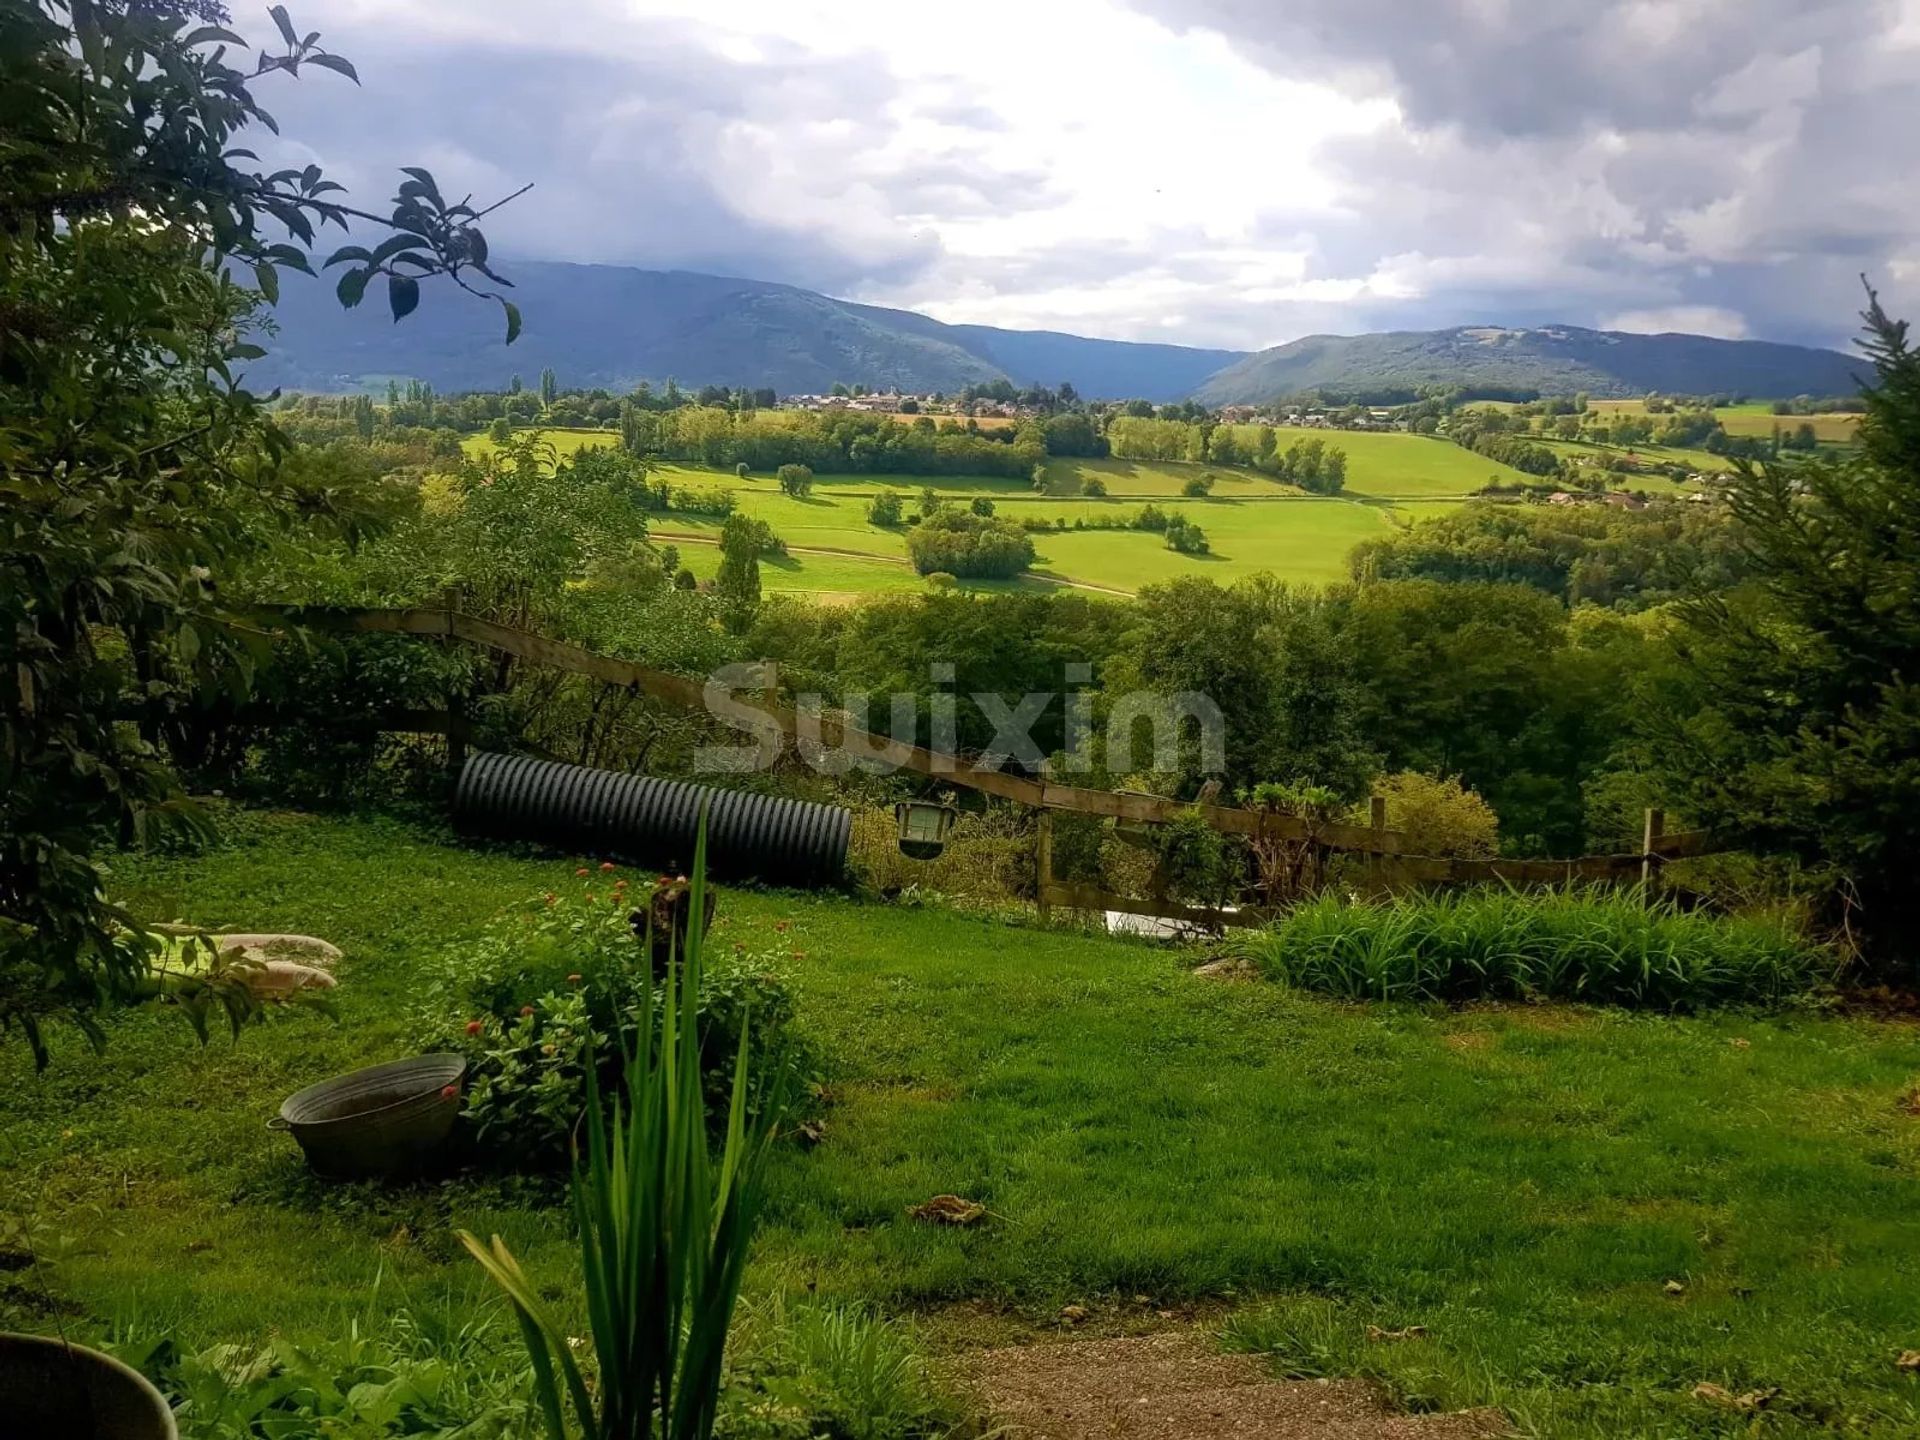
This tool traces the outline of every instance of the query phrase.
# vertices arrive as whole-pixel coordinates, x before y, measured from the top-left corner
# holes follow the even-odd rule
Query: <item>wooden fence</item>
[[[1641,851],[1561,860],[1515,859],[1471,860],[1410,854],[1407,836],[1384,825],[1384,804],[1376,796],[1370,825],[1315,821],[1266,811],[1088,788],[978,766],[963,758],[854,728],[839,711],[808,717],[806,731],[794,709],[778,704],[770,689],[752,703],[789,741],[805,735],[919,774],[1034,808],[1040,816],[1036,882],[1041,910],[1116,911],[1209,925],[1259,922],[1267,913],[1256,909],[1218,910],[1118,895],[1090,885],[1059,882],[1052,875],[1052,811],[1144,824],[1162,824],[1196,812],[1215,831],[1259,842],[1305,842],[1329,851],[1367,856],[1370,882],[1383,888],[1421,884],[1502,882],[1520,885],[1649,880],[1664,861],[1712,853],[1716,848],[1708,831],[1666,833],[1661,811],[1647,811]],[[631,690],[681,708],[706,708],[705,682],[650,668],[445,607],[364,608],[258,607],[249,616],[263,627],[407,634],[457,640]],[[385,717],[381,728],[446,735],[456,767],[467,741],[464,712],[451,697],[447,711],[407,711]]]

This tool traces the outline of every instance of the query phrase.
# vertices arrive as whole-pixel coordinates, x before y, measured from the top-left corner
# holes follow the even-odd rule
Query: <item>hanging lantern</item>
[[[942,853],[957,816],[957,810],[951,805],[928,800],[910,800],[897,803],[895,809],[898,832],[898,849],[907,857],[919,860],[930,860]]]

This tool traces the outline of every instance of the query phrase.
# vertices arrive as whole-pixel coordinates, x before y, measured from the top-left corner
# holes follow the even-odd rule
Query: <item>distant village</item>
[[[1049,407],[1020,401],[985,397],[965,398],[934,392],[919,394],[896,391],[869,391],[859,387],[839,387],[829,394],[794,394],[780,398],[777,409],[920,415],[939,417],[1012,419],[1037,418],[1050,413]],[[1379,407],[1332,407],[1303,404],[1282,404],[1271,406],[1231,405],[1210,412],[1222,423],[1267,423],[1306,428],[1389,431],[1409,428],[1388,409]]]

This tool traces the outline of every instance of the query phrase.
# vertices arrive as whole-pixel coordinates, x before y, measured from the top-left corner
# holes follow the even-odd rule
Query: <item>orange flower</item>
[[[576,972],[570,974],[566,977],[568,984],[577,985],[582,982],[582,977],[580,973]]]
[[[478,1036],[484,1031],[484,1023],[478,1019],[473,1019],[468,1021],[465,1027],[465,1033],[469,1036]]]
[[[544,898],[547,905],[552,905],[557,904],[558,898],[554,892],[546,892]]]
[[[600,869],[602,873],[610,873],[614,871],[616,867],[611,861],[601,862]]]
[[[521,1007],[520,1014],[523,1018],[532,1016],[535,1012],[535,1007],[529,1003]]]
[[[584,867],[579,867],[575,872],[577,877],[586,877],[589,873],[588,869]]]
[[[790,922],[785,920],[780,920],[775,922],[773,927],[777,932],[784,933],[790,928]]]
[[[448,1084],[443,1086],[440,1092],[440,1098],[444,1099],[451,1099],[459,1095],[458,1086],[454,1084]]]

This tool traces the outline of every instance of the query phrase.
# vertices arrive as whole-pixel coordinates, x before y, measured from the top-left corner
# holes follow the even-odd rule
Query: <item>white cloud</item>
[[[1623,318],[1786,338],[1838,338],[1855,308],[1852,276],[1865,269],[1917,302],[1911,235],[1920,232],[1920,192],[1898,183],[1893,148],[1920,126],[1920,0],[1236,0],[979,0],[964,8],[911,0],[876,9],[825,0],[573,0],[564,7],[495,0],[309,0],[296,15],[359,63],[367,87],[349,103],[302,80],[291,103],[269,102],[313,153],[363,186],[424,155],[449,187],[491,194],[531,177],[537,192],[498,217],[495,252],[753,274],[957,320],[1255,347],[1314,330]]]
[[[1642,334],[1687,333],[1727,339],[1749,338],[1749,327],[1744,317],[1733,311],[1716,307],[1682,305],[1622,312],[1603,320],[1600,328]]]

